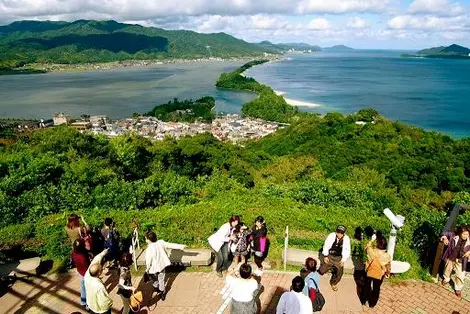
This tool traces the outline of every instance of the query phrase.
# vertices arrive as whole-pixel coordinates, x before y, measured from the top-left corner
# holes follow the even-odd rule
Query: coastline
[[[49,64],[35,63],[26,65],[14,71],[22,71],[26,70],[33,71],[42,71],[41,73],[72,72],[80,71],[109,70],[118,68],[135,67],[149,67],[161,65],[172,64],[200,63],[209,62],[236,62],[238,61],[243,62],[255,59],[259,57],[252,56],[250,57],[240,57],[222,58],[216,57],[204,58],[182,59],[145,60],[131,60],[97,63],[64,64]],[[275,56],[264,57],[272,61],[280,59],[282,56],[275,55]],[[34,72],[29,74],[35,74]]]
[[[323,105],[314,103],[303,101],[291,99],[284,96],[287,93],[280,91],[276,91],[275,89],[275,94],[279,96],[283,96],[285,100],[289,105],[297,107],[304,107],[315,108],[320,107]]]

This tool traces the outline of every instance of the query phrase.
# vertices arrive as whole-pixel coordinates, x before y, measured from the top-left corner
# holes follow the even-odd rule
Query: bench
[[[286,261],[288,265],[290,265],[302,267],[305,261],[309,256],[317,260],[317,269],[320,265],[320,262],[322,259],[319,252],[292,248],[287,248],[287,256]],[[354,263],[350,257],[345,263],[344,268],[344,274],[354,274]],[[284,249],[282,254],[284,260]]]
[[[172,265],[179,266],[186,266],[184,267],[193,266],[208,266],[212,263],[213,259],[212,251],[208,249],[187,249],[181,250],[169,249],[165,249],[172,264]],[[140,249],[136,249],[136,253],[137,265],[140,266],[145,265],[145,250]]]

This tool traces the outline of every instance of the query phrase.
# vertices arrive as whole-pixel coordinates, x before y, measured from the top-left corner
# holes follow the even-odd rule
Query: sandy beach
[[[289,105],[299,107],[308,107],[312,108],[316,107],[320,107],[322,105],[303,101],[295,100],[284,97],[284,98]],[[287,93],[280,91],[275,91],[276,95],[283,96]]]

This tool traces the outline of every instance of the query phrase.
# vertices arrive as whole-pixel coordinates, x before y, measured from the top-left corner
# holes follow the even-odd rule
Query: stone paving
[[[216,314],[229,313],[230,304],[224,310],[223,305],[224,301],[220,293],[224,286],[224,280],[218,277],[213,273],[202,273],[182,272],[167,274],[167,282],[168,291],[166,300],[162,301],[153,293],[150,285],[144,284],[141,277],[133,277],[133,283],[144,295],[145,305],[139,313],[146,314],[154,313],[203,314]],[[79,305],[79,279],[75,272],[71,272],[55,277],[35,277],[19,279],[0,300],[0,313],[30,314],[37,313],[64,314],[75,313],[86,313]],[[470,302],[464,299],[459,299],[451,292],[437,284],[409,281],[397,284],[384,283],[379,304],[373,309],[365,309],[365,313],[379,313],[392,314],[399,313],[434,314],[446,313],[458,314],[470,313]],[[333,292],[328,285],[328,277],[322,277],[321,284],[321,290],[326,299],[326,304],[322,313],[332,314],[337,313],[362,313],[363,309],[355,293],[355,283],[352,277],[344,277],[339,286],[339,292]],[[261,313],[275,313],[275,309],[281,294],[289,289],[294,273],[278,273],[270,272],[263,275],[261,281],[264,289],[260,295]],[[114,301],[113,313],[120,313],[122,303],[117,293],[117,273],[110,276],[105,276],[103,279]]]

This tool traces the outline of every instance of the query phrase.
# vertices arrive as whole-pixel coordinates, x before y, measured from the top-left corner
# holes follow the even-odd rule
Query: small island
[[[322,48],[322,51],[329,52],[350,52],[355,51],[355,49],[344,45],[334,45],[336,46]]]
[[[420,58],[434,58],[457,59],[470,59],[470,49],[456,44],[451,45],[446,47],[444,46],[425,49],[419,51],[414,54],[406,54],[402,55],[403,57]]]

